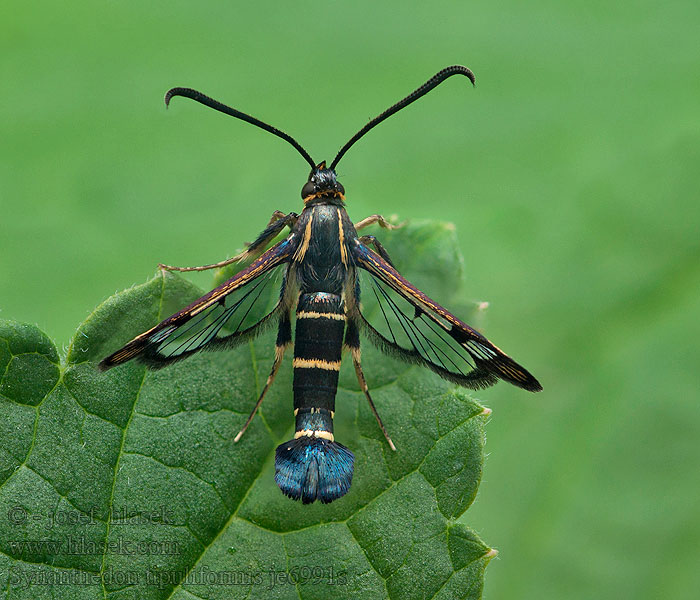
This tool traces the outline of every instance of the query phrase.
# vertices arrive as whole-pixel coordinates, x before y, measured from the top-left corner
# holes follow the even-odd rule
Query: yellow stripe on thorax
[[[347,247],[346,249],[344,230],[342,222],[342,218],[340,209],[337,209],[338,220],[339,234],[340,255],[342,264],[346,267],[348,266],[348,262]]]
[[[312,226],[313,216],[313,212],[311,212],[307,223],[304,231],[303,238],[299,246],[294,255],[294,261],[299,262],[303,261],[305,255],[308,249],[310,243]]]

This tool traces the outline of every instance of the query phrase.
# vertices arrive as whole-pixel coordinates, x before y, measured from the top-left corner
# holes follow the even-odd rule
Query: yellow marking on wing
[[[527,379],[524,373],[509,366],[499,366],[499,369],[503,372],[509,375],[514,379],[525,382]]]
[[[223,296],[243,286],[252,279],[258,277],[261,273],[275,267],[284,262],[284,256],[277,255],[263,261],[244,276],[226,283],[208,299],[196,307],[178,312],[162,322],[135,337],[123,347],[109,357],[111,363],[117,364],[129,360],[143,351],[143,346],[135,346],[139,342],[146,341],[155,333],[160,333],[172,326],[174,331],[179,325],[173,325],[175,323],[190,319],[218,302]],[[154,343],[160,342],[164,339],[156,339]]]
[[[222,289],[211,297],[208,301],[190,311],[190,317],[193,317],[215,304],[219,301],[221,297],[226,295],[232,291],[234,291],[259,275],[261,271],[263,271],[270,267],[266,264],[262,264],[244,276]]]
[[[139,353],[142,348],[131,348],[127,350],[122,350],[116,353],[112,357],[112,362],[120,362],[128,360]]]
[[[251,280],[257,277],[264,272],[277,265],[271,265],[269,259],[258,265],[245,275],[226,284],[201,305],[193,309],[188,313],[191,318],[219,301],[221,297],[226,295],[245,285]]]
[[[294,358],[293,363],[293,368],[317,368],[325,370],[339,371],[341,362],[337,361],[331,362],[319,359],[308,359]]]

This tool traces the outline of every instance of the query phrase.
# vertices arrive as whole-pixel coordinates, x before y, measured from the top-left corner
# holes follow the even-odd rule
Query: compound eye
[[[343,185],[339,182],[336,182],[336,188],[339,193],[344,195],[345,194],[345,190]]]
[[[316,189],[314,183],[310,181],[308,181],[303,187],[301,191],[301,195],[302,199],[303,199],[314,194]]]

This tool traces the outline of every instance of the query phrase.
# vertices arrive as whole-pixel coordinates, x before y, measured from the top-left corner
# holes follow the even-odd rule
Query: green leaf
[[[0,581],[5,581],[8,598],[190,599],[195,598],[481,598],[484,568],[494,553],[471,530],[455,522],[475,498],[482,471],[485,415],[482,406],[426,370],[398,363],[365,344],[362,354],[372,394],[399,451],[389,450],[350,369],[344,363],[337,400],[336,436],[356,454],[355,475],[350,493],[332,504],[306,506],[282,496],[274,482],[274,448],[292,436],[291,361],[286,361],[259,415],[238,444],[232,441],[252,407],[269,370],[274,350],[274,331],[234,351],[196,355],[172,367],[151,373],[135,362],[101,374],[94,363],[203,293],[179,276],[159,273],[154,279],[109,298],[79,327],[62,363],[52,342],[33,326],[0,321]],[[451,225],[419,224],[378,233],[401,271],[441,301],[466,313],[469,303],[456,302],[463,267]]]

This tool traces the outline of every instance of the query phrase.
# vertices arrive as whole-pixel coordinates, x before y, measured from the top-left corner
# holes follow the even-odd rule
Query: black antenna
[[[165,103],[167,108],[173,96],[180,96],[192,99],[206,106],[254,125],[279,137],[290,143],[304,158],[313,170],[316,166],[315,162],[300,144],[293,138],[289,135],[272,126],[265,123],[256,118],[221,103],[193,89],[180,87],[176,87],[169,90],[165,96]]]
[[[459,65],[454,65],[443,69],[437,73],[420,87],[379,115],[368,123],[360,130],[343,146],[334,159],[329,168],[333,170],[349,148],[369,131],[384,120],[429,92],[445,80],[453,75],[459,74],[467,76],[473,85],[475,84],[475,77],[471,70],[466,67]]]

